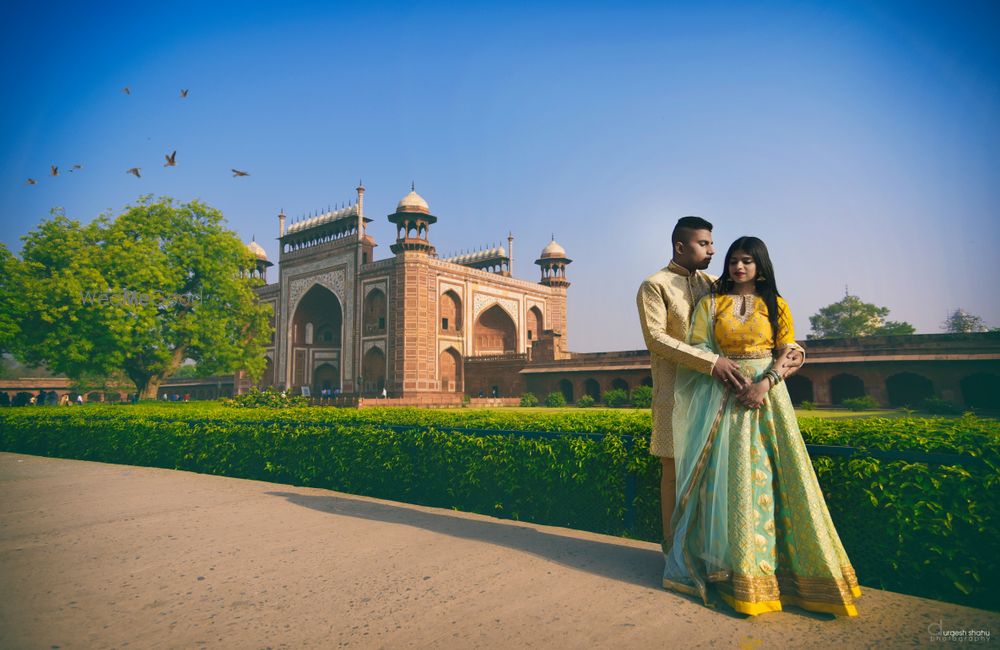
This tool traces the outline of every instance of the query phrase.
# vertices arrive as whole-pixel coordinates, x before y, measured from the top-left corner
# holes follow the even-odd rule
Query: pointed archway
[[[439,356],[439,366],[440,390],[447,392],[463,392],[462,371],[462,361],[461,356],[454,348],[450,347],[441,352]]]
[[[312,391],[313,396],[321,396],[324,390],[330,391],[331,395],[335,390],[340,388],[340,375],[339,368],[330,363],[320,363],[313,372]]]
[[[517,350],[517,339],[515,323],[508,313],[498,305],[494,305],[482,313],[476,321],[473,338],[475,354],[481,355],[511,353]]]
[[[293,315],[289,334],[291,346],[291,387],[297,387],[314,384],[314,368],[326,362],[340,371],[340,354],[343,338],[343,310],[340,302],[336,295],[328,289],[315,283],[303,296],[296,307]],[[340,387],[341,383],[338,375],[335,387]]]
[[[530,342],[539,339],[543,330],[544,324],[543,316],[541,311],[537,306],[533,306],[528,310],[527,317],[527,337],[530,347]]]
[[[378,346],[371,347],[364,355],[362,362],[362,384],[361,391],[368,393],[381,393],[382,389],[386,387],[385,381],[386,373],[386,358],[384,353]]]

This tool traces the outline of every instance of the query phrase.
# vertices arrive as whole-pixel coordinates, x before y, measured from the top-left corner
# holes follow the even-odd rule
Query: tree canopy
[[[910,323],[885,320],[890,309],[863,302],[859,297],[848,294],[840,301],[819,309],[818,313],[810,317],[812,333],[807,336],[811,339],[822,338],[841,338],[880,335],[898,335],[913,334],[916,330]]]
[[[123,373],[133,382],[142,397],[155,398],[160,383],[175,372],[187,357],[196,361],[201,376],[245,370],[257,379],[265,368],[264,346],[270,337],[267,306],[259,303],[252,288],[262,281],[250,278],[246,270],[253,267],[254,258],[235,233],[225,228],[222,213],[198,201],[176,205],[173,199],[144,196],[116,217],[106,213],[85,226],[57,211],[25,237],[16,281],[22,299],[16,307],[15,323],[20,332],[11,348],[19,358],[32,365],[42,364],[79,382]]]
[[[19,304],[21,295],[17,285],[19,274],[19,261],[7,248],[4,244],[0,242],[0,355],[11,349],[20,332],[17,321],[17,315],[24,310]]]
[[[953,333],[962,333],[985,332],[989,329],[982,318],[978,316],[970,314],[959,307],[951,313],[942,325],[942,329],[946,332]]]

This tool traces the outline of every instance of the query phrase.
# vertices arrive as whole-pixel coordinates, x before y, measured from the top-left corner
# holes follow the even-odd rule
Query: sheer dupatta
[[[730,418],[723,417],[727,403],[736,397],[710,375],[679,367],[676,378],[673,422],[675,461],[678,488],[676,506],[672,520],[673,542],[666,556],[663,580],[664,587],[699,596],[708,604],[707,582],[728,579],[732,574],[732,562],[729,550],[728,481]],[[710,294],[699,301],[693,313],[689,339],[690,345],[721,354],[714,336],[715,296]]]

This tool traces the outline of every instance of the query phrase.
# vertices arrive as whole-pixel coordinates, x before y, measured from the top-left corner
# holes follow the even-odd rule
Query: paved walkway
[[[175,471],[0,453],[0,646],[7,649],[140,648],[689,648],[911,647],[932,644],[931,631],[988,630],[994,638],[979,646],[996,647],[1000,628],[999,614],[865,588],[856,619],[838,619],[794,609],[753,618],[705,607],[695,600],[662,590],[657,584],[662,564],[657,544],[361,497],[329,491]]]

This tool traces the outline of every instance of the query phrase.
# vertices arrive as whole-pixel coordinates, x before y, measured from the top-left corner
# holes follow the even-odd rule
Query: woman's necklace
[[[733,294],[733,315],[741,324],[745,324],[753,314],[755,310],[755,294]]]

